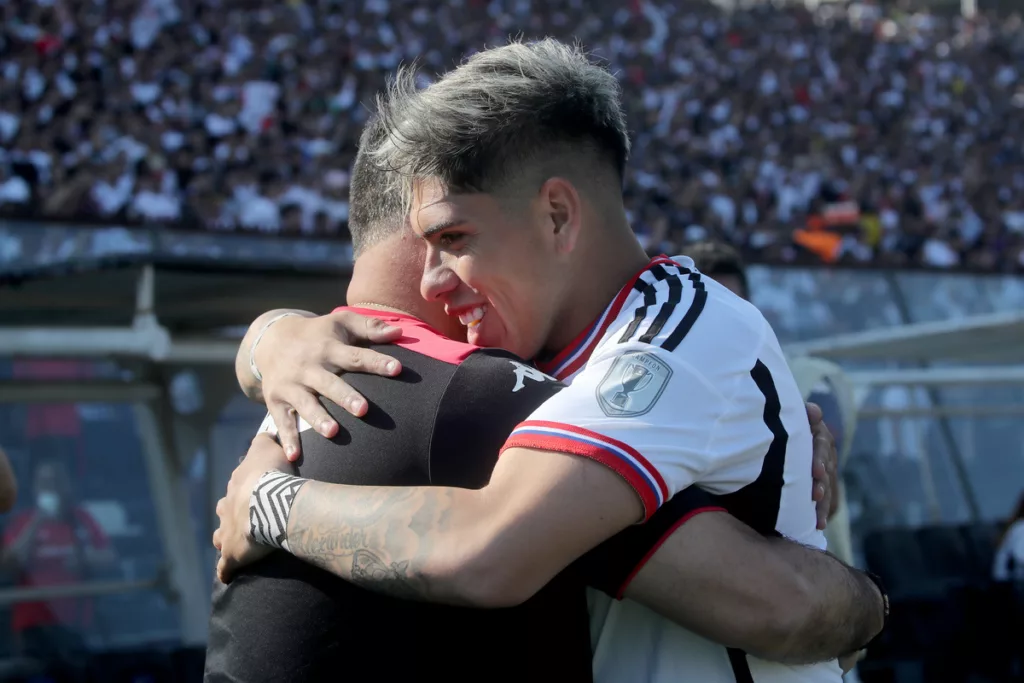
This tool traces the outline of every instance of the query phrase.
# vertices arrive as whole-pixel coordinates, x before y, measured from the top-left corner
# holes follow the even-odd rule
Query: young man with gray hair
[[[295,498],[276,512],[286,523],[278,538],[269,540],[247,525],[262,514],[266,488],[280,483],[279,471],[236,473],[220,506],[222,570],[247,559],[260,544],[283,548],[350,581],[359,573],[350,552],[323,552],[325,537],[359,531],[358,549],[382,558],[382,571],[359,580],[364,588],[434,601],[491,606],[515,605],[530,596],[575,558],[633,523],[647,521],[666,500],[695,483],[717,496],[721,505],[757,531],[823,547],[810,492],[811,438],[803,403],[770,327],[754,308],[696,271],[690,259],[646,258],[627,222],[620,189],[629,147],[616,79],[570,46],[547,40],[483,51],[421,93],[407,71],[380,105],[389,139],[374,153],[381,164],[406,176],[412,228],[428,245],[420,292],[465,324],[470,343],[507,349],[522,357],[541,357],[540,368],[569,386],[544,403],[510,435],[488,485],[481,489],[350,487],[294,479]],[[591,605],[596,635],[595,674],[601,680],[677,680],[683,672],[697,681],[839,681],[835,659],[801,667],[774,664],[707,641],[629,600]],[[849,592],[831,607],[845,617],[850,652],[879,631],[886,611],[884,594],[867,576],[850,574]]]

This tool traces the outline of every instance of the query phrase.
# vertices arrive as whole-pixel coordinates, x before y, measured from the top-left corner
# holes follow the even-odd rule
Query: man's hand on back
[[[269,554],[273,549],[254,542],[250,534],[250,520],[249,516],[250,496],[256,484],[264,473],[275,470],[292,474],[295,470],[285,457],[282,447],[269,434],[256,435],[247,454],[233,472],[228,484],[226,496],[218,501],[216,511],[221,525],[213,534],[213,544],[221,553],[217,568],[217,577],[227,584],[239,569]]]
[[[402,366],[396,359],[358,345],[393,342],[400,337],[400,330],[374,318],[347,311],[342,311],[318,317],[289,316],[279,318],[263,331],[252,357],[262,377],[262,397],[278,429],[278,436],[288,458],[293,461],[300,455],[300,443],[295,416],[300,416],[326,438],[331,438],[338,432],[338,425],[319,401],[321,396],[335,403],[356,417],[365,416],[368,406],[367,401],[338,374],[346,372],[358,372],[397,377]],[[257,328],[246,335],[239,358],[248,359],[247,345],[254,341]]]
[[[807,403],[807,412],[813,436],[813,447],[812,474],[814,481],[811,498],[815,501],[818,521],[817,528],[822,531],[826,528],[828,518],[833,514],[838,503],[839,488],[838,479],[838,454],[833,436],[824,422],[820,407],[812,403]]]

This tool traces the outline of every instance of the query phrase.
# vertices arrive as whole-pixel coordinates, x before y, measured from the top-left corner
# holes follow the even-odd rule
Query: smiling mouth
[[[458,315],[460,323],[471,329],[479,325],[487,311],[487,306],[479,306]]]

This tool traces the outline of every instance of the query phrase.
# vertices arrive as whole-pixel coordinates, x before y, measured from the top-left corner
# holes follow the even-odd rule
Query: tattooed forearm
[[[291,554],[367,589],[397,597],[455,604],[469,604],[460,586],[457,546],[458,517],[451,514],[453,500],[458,493],[442,488],[392,488],[352,487],[310,482],[298,492],[289,515],[288,542]]]
[[[365,588],[397,597],[414,600],[428,599],[427,590],[419,590],[410,574],[408,561],[393,562],[389,564],[369,550],[356,550],[351,561],[351,578],[352,582]],[[426,582],[421,579],[418,586],[426,589]]]

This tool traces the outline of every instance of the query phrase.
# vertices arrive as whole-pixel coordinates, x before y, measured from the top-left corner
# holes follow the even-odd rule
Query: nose
[[[459,284],[459,280],[455,272],[445,265],[438,250],[429,245],[426,251],[424,268],[421,280],[421,296],[427,301],[434,301],[442,299],[456,289]]]

